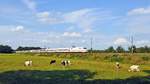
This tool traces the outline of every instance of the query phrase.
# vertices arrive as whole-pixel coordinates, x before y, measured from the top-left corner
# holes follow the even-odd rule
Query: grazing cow
[[[130,66],[130,67],[128,71],[131,72],[139,72],[140,71],[139,66],[140,65],[134,65]]]
[[[62,65],[67,66],[67,65],[71,65],[71,64],[70,60],[63,60],[61,63]]]
[[[52,60],[51,59],[50,64],[52,64],[56,63],[56,60]]]
[[[122,68],[120,66],[120,63],[118,62],[116,62],[116,68],[118,69]]]
[[[70,60],[67,60],[67,65],[71,65],[71,64]]]
[[[63,60],[61,63],[62,65],[66,66],[66,61]]]
[[[24,62],[24,65],[27,66],[32,66],[32,61],[30,60],[28,60]]]

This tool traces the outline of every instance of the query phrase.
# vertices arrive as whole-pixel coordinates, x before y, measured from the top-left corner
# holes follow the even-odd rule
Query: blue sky
[[[93,38],[93,45],[94,49],[102,49],[106,48],[111,45],[115,47],[116,46],[121,45],[124,47],[128,47],[130,44],[130,36],[134,36],[134,43],[138,46],[150,45],[150,36],[149,38],[150,32],[150,0],[94,0],[3,0],[0,4],[0,43],[9,45],[16,49],[19,46],[29,46],[52,47],[71,47],[72,45],[85,47],[90,48],[90,38]]]

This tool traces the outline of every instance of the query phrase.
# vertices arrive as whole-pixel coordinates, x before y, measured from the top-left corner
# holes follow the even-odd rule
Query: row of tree
[[[22,46],[19,47],[15,50],[13,50],[10,46],[6,45],[0,45],[0,53],[12,53],[16,51],[28,50],[32,50],[35,49],[33,50],[40,49],[42,48],[39,47],[20,47]]]
[[[24,47],[20,46],[15,50],[19,51],[26,50],[33,50],[42,49],[39,47]]]
[[[135,45],[133,46],[128,48],[129,51],[135,53],[150,53],[150,47],[146,46],[142,47],[138,47],[138,49]]]
[[[0,45],[0,53],[13,53],[14,51],[10,46],[6,45]]]
[[[101,50],[92,50],[92,52],[99,52],[114,53],[124,53],[126,52],[130,53],[128,52],[137,53],[150,53],[150,47],[146,46],[142,47],[138,47],[138,49],[136,46],[132,46],[127,49],[127,50],[122,47],[123,46],[117,46],[119,47],[115,48],[112,46],[108,47],[107,49]],[[15,50],[13,50],[10,46],[6,45],[0,45],[0,53],[12,53],[16,51],[29,50],[34,50],[32,49],[36,50],[37,49],[42,49],[39,47],[20,47],[22,46],[19,47]],[[91,50],[88,51],[91,52]]]
[[[111,46],[104,50],[91,50],[94,52],[100,52],[113,53],[126,53],[124,52],[129,53],[150,53],[150,47],[146,46],[142,47],[138,47],[138,48],[134,45],[135,46],[128,47],[128,49],[127,50],[122,47],[123,46],[117,46],[119,47],[115,48],[112,46]],[[91,51],[90,49],[89,51]]]

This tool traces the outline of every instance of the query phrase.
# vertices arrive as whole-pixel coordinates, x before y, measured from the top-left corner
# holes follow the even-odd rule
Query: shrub
[[[125,59],[124,58],[116,54],[115,54],[111,56],[106,56],[105,55],[104,60],[107,60],[111,62],[121,62]]]
[[[105,55],[104,60],[109,60],[110,58],[110,56],[106,56]]]
[[[149,61],[150,58],[147,56],[143,57],[142,56],[142,60],[147,61]]]
[[[113,62],[122,62],[123,60],[123,58],[118,55],[113,55],[112,57],[111,55],[110,61]]]

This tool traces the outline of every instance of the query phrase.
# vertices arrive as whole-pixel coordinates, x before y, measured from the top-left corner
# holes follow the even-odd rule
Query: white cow
[[[24,63],[25,66],[32,66],[32,61],[30,60],[26,61]]]
[[[71,64],[70,60],[67,61],[68,65],[72,65]]]
[[[139,66],[140,65],[134,65],[130,66],[130,67],[128,71],[131,72],[139,72],[140,71]]]

